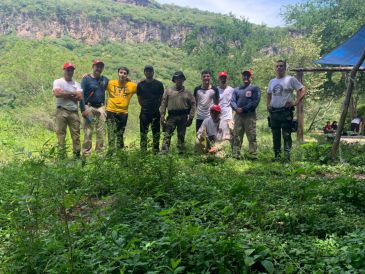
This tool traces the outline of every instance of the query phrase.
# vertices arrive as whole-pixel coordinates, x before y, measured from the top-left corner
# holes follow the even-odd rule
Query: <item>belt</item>
[[[77,110],[70,110],[65,108],[61,106],[57,106],[57,109],[61,109],[72,112],[76,112],[79,110],[75,109]]]
[[[168,113],[169,116],[174,116],[185,115],[189,115],[190,111],[190,109],[186,109],[184,110],[169,110]]]
[[[105,103],[95,104],[87,103],[89,104],[87,105],[95,108],[99,108],[105,105],[103,104]]]
[[[290,108],[284,107],[280,108],[272,108],[270,112],[281,112],[290,111],[294,111],[295,108],[293,107]]]

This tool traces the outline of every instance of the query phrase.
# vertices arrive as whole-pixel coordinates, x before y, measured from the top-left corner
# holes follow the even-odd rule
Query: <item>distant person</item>
[[[196,103],[196,132],[198,131],[204,119],[209,118],[210,116],[210,107],[214,104],[219,104],[219,92],[217,88],[211,85],[211,74],[208,70],[201,71],[201,76],[202,84],[196,87],[194,91],[194,95]]]
[[[294,113],[294,107],[305,97],[305,88],[296,78],[286,75],[286,61],[278,60],[275,67],[276,74],[276,78],[270,80],[267,92],[267,109],[270,114],[271,126],[273,138],[274,161],[280,160],[281,156],[281,135],[283,136],[284,142],[284,148],[286,160],[290,161],[290,154],[292,146],[292,140],[291,136],[292,130],[292,124]],[[297,93],[296,101],[293,101],[293,95],[295,89]]]
[[[337,121],[333,121],[331,125],[332,129],[335,131],[337,131],[338,126]]]
[[[66,154],[65,141],[67,126],[70,132],[73,146],[73,153],[75,157],[80,157],[80,118],[78,112],[78,101],[82,101],[83,97],[81,87],[79,83],[73,80],[75,65],[69,62],[63,64],[63,78],[58,79],[53,82],[53,91],[56,98],[56,132],[58,140],[58,144],[64,157]]]
[[[81,84],[83,91],[83,97],[84,99],[80,105],[81,112],[84,119],[84,131],[83,154],[88,156],[91,152],[92,148],[92,138],[94,127],[96,132],[96,143],[95,150],[100,153],[104,147],[105,125],[106,120],[105,99],[105,94],[109,79],[102,75],[104,68],[104,62],[98,59],[93,61],[92,66],[92,74],[87,75],[82,79]]]
[[[159,152],[160,132],[160,115],[159,108],[161,104],[162,98],[164,91],[164,87],[162,83],[154,78],[154,67],[147,65],[144,69],[144,74],[146,79],[140,82],[137,86],[137,94],[139,103],[141,107],[140,118],[140,144],[141,150],[146,151],[147,149],[147,137],[149,126],[150,124],[153,136],[153,152],[155,153]]]
[[[202,124],[197,133],[196,144],[196,150],[200,153],[206,153],[215,155],[219,157],[224,157],[226,151],[225,150],[230,147],[230,131],[226,122],[221,119],[222,111],[221,107],[218,105],[213,105],[210,109],[210,117],[205,119]]]
[[[359,133],[361,124],[362,122],[362,118],[358,116],[354,118],[351,122],[351,131],[353,131],[355,133]]]
[[[196,103],[193,95],[190,91],[186,90],[183,84],[186,79],[184,72],[178,71],[173,74],[172,80],[175,84],[175,86],[168,89],[164,92],[162,102],[160,107],[161,123],[164,128],[164,136],[162,148],[162,153],[166,153],[169,151],[172,135],[177,127],[177,146],[179,153],[183,153],[185,150],[185,138],[186,128],[191,125],[195,114]],[[168,110],[168,116],[166,121],[165,119],[165,114]]]
[[[235,88],[232,96],[231,105],[234,111],[235,111],[234,124],[233,151],[233,156],[240,159],[240,153],[243,141],[244,133],[246,133],[249,144],[249,158],[253,159],[257,159],[257,151],[256,128],[256,109],[260,101],[261,95],[261,90],[256,86],[251,84],[252,74],[252,70],[244,70],[242,73],[242,78],[243,84],[239,87]]]
[[[326,124],[323,129],[325,135],[326,134],[333,133],[334,131],[330,122],[331,121],[327,121]]]
[[[224,71],[218,73],[218,82],[219,84],[217,88],[219,92],[219,104],[221,108],[221,113],[220,118],[226,125],[229,129],[229,138],[232,142],[233,134],[233,114],[231,104],[232,95],[234,90],[232,87],[228,85],[228,73]]]
[[[108,97],[106,109],[107,113],[108,136],[109,150],[109,154],[113,153],[117,149],[124,148],[124,134],[127,123],[128,117],[128,109],[130,101],[132,97],[137,91],[137,84],[133,82],[128,78],[129,74],[129,69],[126,67],[121,67],[117,69],[118,75],[119,80],[110,80],[107,87],[107,91]]]

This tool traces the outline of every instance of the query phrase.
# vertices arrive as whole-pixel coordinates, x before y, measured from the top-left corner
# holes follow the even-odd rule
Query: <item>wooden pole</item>
[[[357,63],[353,68],[350,74],[350,77],[348,83],[346,96],[343,104],[343,108],[336,133],[335,139],[332,147],[331,154],[332,160],[335,160],[336,158],[339,145],[345,122],[346,117],[347,115],[348,109],[352,95],[352,92],[354,87],[354,83],[357,72],[364,61],[365,59],[365,48],[362,54],[362,55]]]
[[[298,143],[303,143],[304,141],[304,97],[298,104],[296,109],[297,113],[298,130],[297,131],[297,140],[300,142]],[[296,75],[297,80],[303,84],[303,79],[304,75],[303,71],[298,71],[297,70]]]

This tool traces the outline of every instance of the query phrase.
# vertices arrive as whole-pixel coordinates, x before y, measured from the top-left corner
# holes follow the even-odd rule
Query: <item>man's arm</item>
[[[297,98],[294,104],[294,106],[298,105],[300,101],[301,102],[302,101],[306,94],[306,92],[305,87],[302,88],[297,91]]]
[[[214,104],[219,104],[220,96],[219,91],[217,87],[215,87],[213,88],[214,92],[214,96],[213,100]]]
[[[165,114],[168,102],[168,90],[166,90],[163,95],[162,100],[159,111],[160,111],[161,123],[162,124],[166,123],[165,122]]]
[[[267,93],[267,103],[266,101],[267,110],[270,111],[272,107],[271,108],[272,93]]]
[[[62,90],[62,88],[55,88],[53,89],[54,95],[57,98],[71,99],[77,101],[78,101],[82,100],[83,96],[82,97],[82,92],[80,91],[71,92]]]
[[[196,109],[196,100],[194,96],[189,92],[190,96],[191,94],[190,99],[190,107],[189,120],[191,120],[192,121],[195,115]]]

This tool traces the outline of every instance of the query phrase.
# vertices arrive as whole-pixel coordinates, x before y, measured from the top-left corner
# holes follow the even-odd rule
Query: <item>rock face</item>
[[[15,32],[18,36],[30,38],[40,39],[45,37],[58,38],[65,36],[82,41],[86,43],[92,44],[100,42],[104,40],[126,42],[137,42],[141,43],[155,41],[165,43],[173,47],[178,47],[182,45],[187,35],[192,29],[192,27],[179,25],[171,26],[166,26],[156,22],[143,22],[131,21],[130,19],[121,17],[112,19],[107,21],[92,21],[82,15],[71,20],[66,21],[61,18],[48,18],[44,20],[34,15],[16,13],[9,15],[5,15],[0,12],[0,34],[4,35]],[[144,0],[136,0],[136,2],[147,2]],[[117,0],[120,1],[133,1],[131,0]]]

